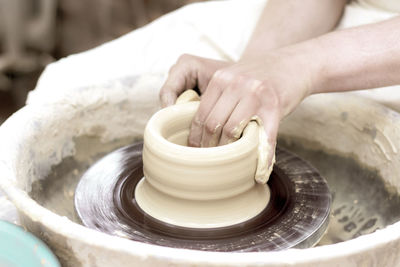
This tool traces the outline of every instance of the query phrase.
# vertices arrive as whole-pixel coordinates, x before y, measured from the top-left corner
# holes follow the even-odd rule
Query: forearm
[[[274,49],[300,42],[323,34],[332,30],[338,22],[341,16],[346,0],[269,0],[265,7],[257,25],[242,56],[243,59],[255,57]]]
[[[312,93],[366,89],[400,84],[400,16],[390,20],[374,24],[333,32],[310,41],[303,44],[311,47],[310,51],[313,55],[309,56],[310,64],[314,64],[317,70],[313,72],[319,77],[314,77],[315,81],[311,94]]]

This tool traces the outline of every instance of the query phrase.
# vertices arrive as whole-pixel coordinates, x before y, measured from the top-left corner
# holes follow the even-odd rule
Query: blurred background
[[[27,93],[35,87],[38,78],[46,65],[65,56],[87,50],[120,36],[146,24],[166,13],[174,10],[186,4],[200,1],[192,0],[0,0],[0,124],[15,111],[24,105]]]

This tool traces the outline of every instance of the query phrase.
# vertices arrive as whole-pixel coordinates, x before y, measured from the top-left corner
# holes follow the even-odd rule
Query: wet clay
[[[272,169],[267,159],[272,152],[261,120],[255,117],[237,132],[237,138],[227,145],[202,148],[191,147],[187,145],[191,124],[200,103],[198,94],[192,90],[188,90],[179,96],[175,105],[163,109],[154,114],[146,125],[144,136],[143,163],[144,167],[144,177],[136,187],[135,198],[140,208],[153,217],[164,222],[179,226],[193,228],[208,228],[225,227],[246,221],[258,215],[268,204],[270,197],[270,191],[267,182]]]
[[[147,125],[144,134],[143,162],[144,179],[140,181],[136,188],[136,200],[141,209],[153,217],[170,224],[193,228],[207,228],[224,227],[244,222],[258,215],[267,206],[270,196],[268,184],[255,182],[255,174],[258,168],[259,126],[254,121],[248,124],[239,140],[223,146],[204,148],[188,147],[187,143],[190,125],[200,102],[190,102],[169,107],[161,110],[152,116]]]
[[[277,148],[277,161],[269,181],[271,192],[269,204],[255,217],[244,222],[225,227],[211,228],[194,228],[177,226],[163,222],[145,213],[137,204],[136,200],[135,189],[139,181],[143,178],[142,143],[137,143],[108,154],[89,169],[81,179],[75,193],[75,208],[84,225],[100,231],[141,242],[172,247],[204,250],[211,251],[268,251],[286,249],[292,247],[300,248],[313,246],[321,237],[327,226],[331,201],[331,197],[327,184],[314,168],[296,156],[284,150]]]

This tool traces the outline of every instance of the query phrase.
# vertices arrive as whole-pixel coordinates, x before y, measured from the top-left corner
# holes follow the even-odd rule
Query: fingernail
[[[244,130],[244,129],[247,125],[248,121],[247,120],[243,120],[233,129],[232,133],[233,131],[233,136],[235,139],[239,139],[241,136]]]
[[[214,147],[218,145],[220,139],[220,135],[221,131],[219,130],[223,127],[222,126],[221,124],[218,124],[215,128],[213,132],[213,136],[212,134],[209,144],[210,147]]]

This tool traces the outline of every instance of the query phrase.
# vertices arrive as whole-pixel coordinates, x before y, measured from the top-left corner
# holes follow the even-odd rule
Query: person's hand
[[[160,92],[160,99],[162,107],[173,105],[178,97],[183,91],[197,87],[202,95],[205,91],[208,84],[214,74],[217,70],[233,64],[229,62],[221,61],[198,57],[186,54],[183,54],[171,68],[167,79]]]
[[[234,63],[208,59],[186,55],[180,58],[176,64],[171,69],[167,80],[161,90],[160,96],[163,107],[173,104],[177,96],[185,90],[197,86],[202,94],[199,108],[192,122],[190,134],[188,142],[190,146],[201,147],[206,147],[226,144],[239,138],[241,133],[253,116],[257,116],[261,119],[271,147],[275,147],[277,133],[280,120],[290,113],[310,92],[310,88],[313,82],[308,62],[297,56],[295,51],[285,51],[272,53],[259,59]],[[273,153],[269,158],[271,162]]]

